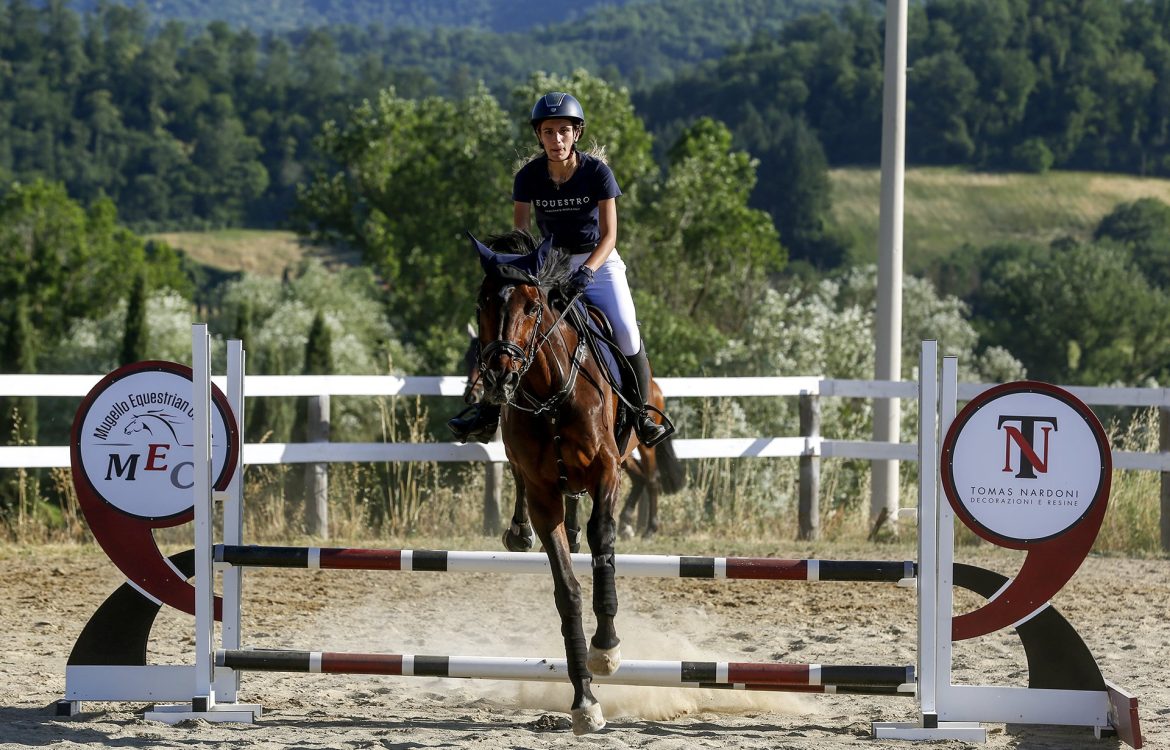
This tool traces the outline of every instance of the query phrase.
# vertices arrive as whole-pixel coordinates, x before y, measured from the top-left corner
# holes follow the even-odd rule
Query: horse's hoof
[[[599,676],[606,676],[614,674],[621,665],[620,646],[615,646],[609,649],[600,649],[590,644],[587,661],[587,666],[591,674]]]
[[[589,706],[572,710],[573,734],[579,736],[599,730],[606,725],[600,703],[595,703]]]
[[[632,539],[635,535],[635,529],[630,523],[621,523],[618,534],[621,539]]]
[[[531,551],[535,543],[535,535],[532,531],[531,527],[522,527],[514,524],[503,532],[502,540],[504,547],[508,550],[514,552],[526,552]]]

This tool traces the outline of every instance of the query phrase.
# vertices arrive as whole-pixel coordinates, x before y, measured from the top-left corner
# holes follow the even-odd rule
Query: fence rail
[[[800,397],[803,435],[739,438],[678,439],[673,443],[680,459],[716,458],[795,457],[813,461],[822,458],[917,461],[917,444],[824,439],[819,433],[819,399],[827,397],[917,399],[917,382],[852,380],[806,376],[792,377],[662,378],[658,381],[666,398],[775,397]],[[250,443],[242,446],[245,464],[318,464],[348,462],[403,462],[418,461],[499,463],[506,461],[502,444],[408,443],[339,443],[326,441],[305,443]],[[245,389],[247,397],[310,397],[325,403],[330,396],[462,396],[465,382],[461,376],[281,376],[247,375]],[[1113,450],[1115,469],[1161,472],[1162,547],[1170,551],[1170,389],[1061,386],[1090,406],[1160,409],[1160,443],[1157,453]],[[84,397],[103,376],[98,375],[0,375],[0,397]],[[0,468],[53,468],[70,466],[69,446],[0,446]],[[996,384],[959,384],[959,399],[966,401]],[[212,378],[221,389],[226,387],[225,377]],[[809,483],[815,499],[815,480]]]
[[[505,462],[502,446],[496,444],[414,443],[313,443],[253,443],[244,446],[244,463],[253,464],[390,461]],[[695,378],[663,378],[658,381],[666,398],[737,397],[770,397],[917,398],[917,383],[908,381],[839,380],[816,377],[759,377]],[[917,461],[916,444],[834,440],[814,434],[788,437],[681,439],[674,441],[679,458],[776,457],[817,456],[824,458]],[[452,376],[254,376],[246,376],[247,397],[380,396],[462,396],[465,380]],[[97,375],[0,375],[0,397],[83,397],[103,376]],[[1170,413],[1170,388],[1116,388],[1063,386],[1089,405],[1117,407],[1157,408]],[[69,446],[1,446],[0,468],[45,468],[69,466]],[[1163,445],[1157,453],[1114,451],[1114,465],[1119,469],[1170,472],[1170,447]],[[960,384],[959,398],[966,401],[995,384]],[[225,378],[212,378],[221,389],[227,386]]]

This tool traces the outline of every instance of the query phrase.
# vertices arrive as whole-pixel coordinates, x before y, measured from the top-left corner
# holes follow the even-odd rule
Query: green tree
[[[101,316],[113,301],[125,299],[138,272],[145,271],[146,251],[144,240],[118,225],[113,203],[106,199],[99,200],[86,209],[70,199],[61,184],[36,181],[30,184],[14,184],[0,199],[0,308],[23,294],[27,298],[29,321],[46,344],[65,334],[73,320]],[[147,273],[153,283],[180,288],[191,286],[176,261]]]
[[[146,356],[149,334],[146,313],[146,283],[144,274],[140,273],[136,277],[130,292],[125,320],[119,364],[124,365],[144,360]]]
[[[1170,298],[1163,290],[1152,287],[1135,267],[1127,251],[1115,245],[1061,241],[1049,246],[1010,244],[987,247],[981,254],[981,285],[970,301],[983,341],[994,342],[1018,355],[1031,377],[1052,382],[1089,385],[1140,384],[1151,378],[1165,380],[1170,359]]]
[[[320,311],[314,315],[305,346],[304,363],[302,374],[309,375],[326,375],[333,374],[332,351],[332,338],[324,316]]]
[[[35,333],[29,320],[27,299],[23,295],[16,298],[10,306],[4,323],[2,346],[0,353],[0,372],[15,374],[35,374],[37,370],[37,355],[35,345]],[[0,400],[0,442],[10,444],[25,444],[36,443],[38,432],[37,427],[38,411],[36,397],[7,397]]]
[[[417,101],[400,98],[393,90],[383,91],[375,102],[367,101],[354,108],[344,123],[328,123],[317,145],[334,166],[319,170],[298,198],[303,231],[318,242],[356,248],[386,283],[388,308],[394,324],[421,353],[431,371],[454,371],[465,344],[463,326],[471,315],[480,272],[463,232],[486,234],[507,228],[510,175],[517,131],[494,98],[482,88],[459,102],[433,97]]]
[[[1170,288],[1170,206],[1155,198],[1144,198],[1136,201],[1120,204],[1101,220],[1094,233],[1094,240],[1110,240],[1120,243],[1129,249],[1135,263],[1150,282],[1164,289]]]
[[[769,277],[784,266],[786,255],[768,215],[747,205],[756,177],[756,163],[748,154],[732,149],[732,135],[724,125],[704,117],[688,130],[671,149],[669,172],[637,229],[644,237],[630,249],[633,285],[640,301],[682,319],[713,327],[724,335],[736,334],[742,327],[747,315],[768,284]],[[657,272],[662,268],[672,268],[670,275]]]

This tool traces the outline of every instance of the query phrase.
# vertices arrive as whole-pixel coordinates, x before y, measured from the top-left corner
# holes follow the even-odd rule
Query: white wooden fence
[[[450,462],[505,462],[502,444],[313,442],[246,444],[243,448],[244,464],[315,464],[343,462],[427,461]],[[819,419],[801,419],[804,435],[743,438],[678,438],[673,443],[680,459],[739,457],[787,457],[917,461],[917,444],[830,439],[819,435]],[[666,398],[719,397],[798,397],[816,413],[818,400],[825,397],[917,399],[917,383],[909,381],[840,380],[808,377],[662,378],[658,381]],[[247,375],[244,389],[247,397],[412,396],[461,396],[465,386],[463,377],[411,376],[275,376]],[[1161,417],[1161,437],[1158,453],[1113,450],[1114,467],[1119,469],[1161,472],[1161,528],[1163,549],[1170,550],[1170,389],[1062,386],[1091,406],[1159,408]],[[82,397],[101,379],[102,375],[0,375],[0,396]],[[4,446],[0,448],[0,468],[69,467],[69,446]],[[959,398],[966,401],[994,384],[959,384]],[[223,378],[214,378],[221,389],[226,386]]]

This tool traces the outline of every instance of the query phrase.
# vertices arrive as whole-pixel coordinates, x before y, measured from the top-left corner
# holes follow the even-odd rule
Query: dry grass
[[[150,235],[149,239],[162,240],[172,247],[181,250],[196,262],[206,266],[230,272],[246,272],[263,276],[278,277],[288,268],[294,267],[305,257],[319,257],[329,262],[352,263],[356,258],[340,253],[323,254],[319,249],[305,244],[292,231],[231,229],[205,232],[173,232]]]

